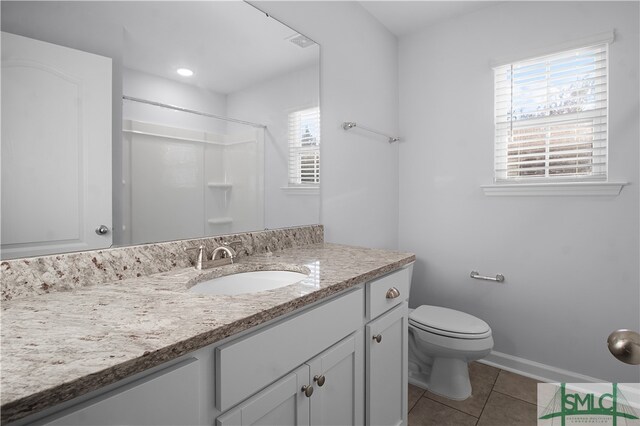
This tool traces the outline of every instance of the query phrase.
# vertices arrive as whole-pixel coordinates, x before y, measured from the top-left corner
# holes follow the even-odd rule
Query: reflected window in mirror
[[[320,112],[318,107],[315,107],[296,111],[289,114],[289,160],[288,164],[289,170],[289,186],[302,186],[317,187],[320,182]]]

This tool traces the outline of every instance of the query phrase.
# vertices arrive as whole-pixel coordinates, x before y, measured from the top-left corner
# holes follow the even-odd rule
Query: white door
[[[1,91],[2,107],[1,176],[1,238],[2,258],[13,258],[110,247],[112,240],[111,178],[112,112],[112,59],[3,32],[1,36],[2,58]],[[103,224],[110,230],[100,236],[95,230]]]
[[[311,425],[334,426],[362,425],[364,416],[364,372],[362,330],[336,344],[306,364],[310,367],[311,382],[313,382],[314,391],[311,397]]]
[[[366,325],[367,353],[366,357],[367,373],[367,391],[366,412],[367,424],[373,426],[407,425],[408,369],[408,306],[404,301],[402,304]]]

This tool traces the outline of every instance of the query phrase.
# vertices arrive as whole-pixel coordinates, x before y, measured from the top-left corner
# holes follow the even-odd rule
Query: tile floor
[[[490,366],[473,362],[470,366],[469,370],[473,393],[471,397],[463,401],[454,401],[438,396],[413,385],[409,385],[409,395],[408,406],[409,410],[408,421],[409,426],[505,426],[536,425],[536,411],[537,381]]]

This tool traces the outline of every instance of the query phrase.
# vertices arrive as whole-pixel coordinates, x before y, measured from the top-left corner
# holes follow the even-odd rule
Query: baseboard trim
[[[495,351],[492,351],[488,356],[478,362],[508,371],[540,381],[550,383],[590,383],[605,382],[602,380],[567,370],[561,369],[537,362]]]

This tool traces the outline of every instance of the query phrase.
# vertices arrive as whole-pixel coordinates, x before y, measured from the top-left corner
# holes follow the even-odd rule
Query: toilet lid
[[[453,337],[481,338],[491,334],[491,330],[488,324],[482,320],[466,313],[438,306],[423,305],[410,312],[409,317],[410,323],[424,330]]]

